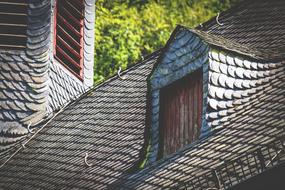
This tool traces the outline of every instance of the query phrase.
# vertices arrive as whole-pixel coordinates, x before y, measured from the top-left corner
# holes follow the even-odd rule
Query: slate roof
[[[147,86],[146,79],[152,69],[153,65],[160,52],[156,52],[142,62],[132,67],[121,75],[126,77],[125,81],[116,76],[87,93],[78,100],[69,106],[49,123],[29,142],[25,145],[26,149],[21,149],[4,167],[0,169],[0,189],[56,188],[91,188],[95,189],[104,188],[109,184],[119,179],[127,172],[138,166],[141,156],[144,142]],[[85,164],[84,159],[86,153],[88,153],[88,163],[92,163],[93,167],[89,167]]]
[[[48,76],[47,70],[49,65],[50,21],[50,1],[29,1],[27,8],[28,19],[27,34],[27,46],[25,50],[0,50],[0,153],[0,161],[1,159],[2,151],[9,149],[11,147],[28,133],[26,126],[31,120],[34,124],[41,120],[44,115],[45,109],[45,103],[47,99],[48,92],[46,91],[48,84],[47,82]]]
[[[115,77],[87,93],[60,113],[26,144],[26,148],[21,150],[0,169],[0,187],[4,189],[29,188],[95,188],[130,189],[185,188],[194,189],[219,188],[223,189],[257,174],[284,161],[284,148],[285,122],[284,118],[285,110],[285,65],[282,54],[277,47],[267,49],[274,52],[272,57],[263,56],[257,45],[248,38],[251,43],[241,44],[238,37],[232,36],[228,39],[221,34],[212,34],[210,30],[199,31],[181,28],[182,39],[187,36],[189,32],[194,34],[210,44],[209,61],[209,86],[207,120],[214,130],[212,135],[184,148],[176,153],[153,164],[140,171],[135,172],[140,162],[145,157],[146,129],[147,85],[146,80],[161,52],[156,52],[141,63],[131,68],[123,74],[128,75],[125,80]],[[264,6],[268,9],[274,10],[276,4],[258,3],[251,1],[249,13],[254,10],[259,14],[263,14]],[[225,13],[235,23],[235,18],[229,15],[235,15],[239,18],[246,15],[234,12],[241,9],[236,8],[221,14],[220,23]],[[218,28],[215,18],[204,25],[205,28]],[[263,33],[257,33],[253,37],[259,39],[256,43],[261,43]],[[84,157],[87,152],[89,156],[87,161],[94,166],[88,167],[84,162]],[[218,39],[222,42],[230,42],[235,45],[219,43],[212,39]],[[278,157],[278,161],[272,161],[273,157]],[[251,52],[243,51],[244,46]],[[245,28],[244,35],[249,32]],[[263,26],[262,21],[256,22]],[[188,45],[186,42],[180,46]]]
[[[51,115],[67,103],[75,98],[84,92],[93,85],[94,40],[95,4],[95,0],[84,0],[85,9],[84,18],[84,51],[83,62],[84,66],[83,73],[83,81],[80,81],[55,60],[52,50],[53,32],[51,29],[54,25],[52,16],[55,12],[50,11],[55,7],[55,0],[35,0],[27,2],[27,47],[21,51],[9,50],[0,50],[0,164],[15,148],[15,146],[25,139],[28,134],[27,126],[31,125],[31,128],[37,126],[47,115]]]
[[[285,56],[285,13],[284,15],[285,7],[285,2],[281,0],[244,0],[244,1],[231,9],[221,13],[219,17],[216,17],[203,24],[197,28],[210,34],[217,36],[222,37],[233,42],[240,44],[244,47],[250,48],[252,50],[257,50],[267,55],[271,54],[270,58],[277,60],[282,60]],[[220,24],[217,23],[217,19],[218,20]]]
[[[255,0],[250,2],[246,1],[240,5],[222,14],[217,20],[223,25],[218,24],[216,17],[196,29],[191,30],[181,27],[182,29],[194,33],[211,45],[209,56],[209,87],[207,120],[214,130],[212,135],[189,146],[166,158],[161,160],[130,176],[126,182],[117,182],[116,186],[120,185],[124,189],[161,189],[165,188],[182,189],[205,189],[209,188],[224,189],[259,173],[264,170],[259,168],[264,164],[271,168],[272,158],[278,154],[280,160],[274,164],[285,161],[284,149],[285,129],[285,89],[284,85],[285,79],[284,43],[283,34],[285,30],[284,13],[284,2]],[[176,59],[183,59],[178,55]],[[275,27],[279,30],[271,30]],[[173,56],[177,50],[173,50]],[[249,160],[241,160],[242,157]],[[255,165],[251,164],[257,160]],[[186,46],[182,43],[181,47]]]
[[[228,117],[226,122],[219,125],[219,130],[209,137],[188,147],[181,151],[144,169],[136,174],[132,175],[127,182],[123,185],[123,189],[141,189],[174,188],[180,187],[185,188],[185,184],[193,182],[193,186],[188,189],[205,189],[211,187],[216,187],[214,182],[210,187],[205,181],[201,180],[203,184],[199,184],[198,177],[208,181],[213,180],[212,173],[216,168],[237,158],[248,151],[252,151],[258,148],[265,147],[270,143],[282,138],[284,144],[285,130],[285,122],[284,118],[285,110],[285,90],[284,86],[285,78],[284,74],[285,68],[284,66],[276,76],[276,78],[263,85],[262,88],[251,96],[251,100],[234,108],[234,110],[238,110],[232,115]],[[227,187],[226,185],[230,179],[226,179],[220,186],[222,189]],[[258,173],[255,168],[251,170],[254,174]],[[224,175],[225,171],[221,171],[218,175]],[[242,166],[237,164],[236,166],[247,168],[247,165]],[[283,148],[279,146],[274,148],[278,150]],[[246,178],[241,174],[240,178],[244,180]],[[210,177],[205,179],[206,174],[210,174]],[[271,159],[266,158],[266,164]],[[230,178],[236,178],[235,173]],[[285,160],[284,152],[281,157]],[[271,158],[276,155],[272,154]]]

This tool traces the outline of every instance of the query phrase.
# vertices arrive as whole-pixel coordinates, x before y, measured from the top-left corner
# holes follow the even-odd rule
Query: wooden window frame
[[[84,55],[84,16],[79,22],[75,20],[77,19],[73,19],[74,22],[78,22],[80,26],[80,33],[79,31],[80,39],[80,43],[77,45],[80,50],[81,51],[77,52],[64,42],[62,38],[62,42],[67,49],[75,55],[79,57],[79,62],[74,61],[71,57],[65,59],[69,59],[69,63],[67,64],[65,63],[57,56],[57,44],[59,40],[57,39],[58,35],[57,27],[58,11],[58,1],[60,1],[61,0],[56,0],[55,12],[54,17],[54,42],[54,55],[55,59],[69,71],[79,79],[83,81]],[[84,15],[85,9],[84,0],[81,0],[80,3],[82,3],[82,11]],[[68,64],[79,69],[80,71],[78,72],[74,71]],[[72,25],[67,22],[65,21],[67,20],[64,21],[67,27],[71,29]],[[71,40],[75,41],[74,39]]]

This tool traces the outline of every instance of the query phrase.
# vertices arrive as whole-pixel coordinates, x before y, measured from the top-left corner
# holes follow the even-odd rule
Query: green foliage
[[[94,69],[95,73],[94,77],[95,83],[99,83],[111,76],[117,71],[119,67],[125,68],[139,60],[143,56],[148,54],[161,47],[165,44],[176,25],[181,24],[190,27],[194,27],[201,23],[206,21],[221,11],[228,8],[233,0],[147,0],[98,0],[96,3],[95,49],[95,64]]]

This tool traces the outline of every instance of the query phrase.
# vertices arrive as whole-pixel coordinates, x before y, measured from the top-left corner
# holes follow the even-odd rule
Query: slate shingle
[[[211,35],[211,34],[229,40],[230,42],[237,43],[250,50],[264,53],[268,58],[282,60],[285,56],[284,52],[285,46],[285,40],[284,36],[285,30],[285,15],[283,14],[285,10],[285,2],[278,0],[251,0],[249,1],[244,1],[231,9],[220,14],[218,21],[223,25],[219,25],[216,20],[216,17],[198,27],[198,29]],[[225,44],[226,47],[231,44]]]
[[[225,25],[219,27],[215,19],[204,24],[202,31],[190,30],[212,46],[209,55],[209,86],[207,120],[214,130],[210,136],[180,150],[176,153],[156,162],[137,172],[131,172],[144,155],[143,148],[145,140],[147,78],[160,54],[160,51],[154,54],[142,63],[132,67],[122,75],[127,75],[127,79],[123,80],[115,77],[104,83],[80,98],[55,118],[34,138],[0,170],[0,186],[6,189],[27,188],[99,188],[147,189],[178,188],[184,189],[186,184],[191,189],[204,189],[218,186],[214,176],[219,176],[223,181],[220,188],[226,188],[238,182],[239,176],[244,180],[260,172],[261,163],[254,165],[249,160],[255,159],[258,151],[264,155],[265,164],[271,167],[279,163],[271,161],[272,157],[284,146],[285,126],[284,116],[285,112],[285,66],[282,48],[284,44],[282,38],[274,41],[275,45],[270,42],[269,35],[262,39],[264,32],[270,31],[278,35],[281,31],[264,30],[256,30],[255,36],[251,32],[255,31],[251,27],[267,25],[267,19],[272,19],[272,23],[284,25],[281,14],[272,13],[277,5],[280,10],[284,8],[282,2],[275,1],[254,0],[246,6],[242,4],[236,8],[221,14],[219,21]],[[89,154],[88,162],[94,164],[90,168],[84,164],[85,153]],[[284,163],[285,157],[284,152],[279,156]],[[245,35],[247,40],[242,40],[239,35]],[[263,51],[259,48],[263,45],[267,48]],[[252,20],[246,19],[257,13]],[[246,169],[247,173],[242,173],[241,168]],[[234,163],[237,169],[231,169]]]
[[[27,48],[24,50],[19,51],[11,50],[0,50],[0,109],[0,136],[2,140],[0,143],[0,159],[6,154],[1,150],[5,150],[11,147],[11,142],[16,143],[19,139],[19,134],[23,138],[27,133],[26,126],[30,122],[25,119],[32,115],[35,121],[42,119],[37,117],[39,113],[45,111],[44,105],[46,101],[47,76],[48,60],[48,55],[50,39],[49,30],[50,32],[50,1],[30,1],[28,7]],[[10,131],[6,129],[10,127]]]
[[[60,114],[56,117],[27,144],[25,149],[22,149],[9,163],[0,169],[0,187],[5,189],[26,188],[30,187],[37,188],[68,188],[72,187],[77,188],[106,188],[107,185],[121,178],[133,167],[137,166],[144,143],[147,85],[146,80],[160,52],[156,52],[141,63],[132,67],[128,71],[121,73],[128,76],[124,81],[116,76],[101,85],[90,91],[78,100],[69,106]],[[89,153],[88,162],[94,165],[91,167],[87,167],[84,162],[85,153]],[[12,182],[11,179],[19,179]]]

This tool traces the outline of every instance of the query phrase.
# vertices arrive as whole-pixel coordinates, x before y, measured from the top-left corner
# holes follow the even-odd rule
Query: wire
[[[274,160],[282,150],[279,150],[273,157],[266,165],[267,168],[271,162],[272,163]]]

